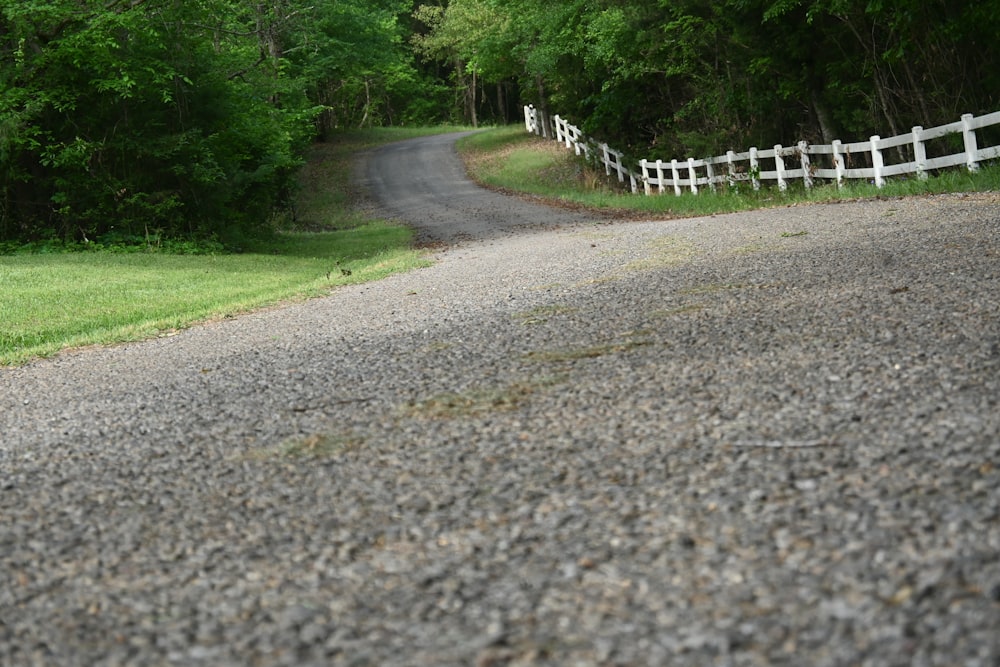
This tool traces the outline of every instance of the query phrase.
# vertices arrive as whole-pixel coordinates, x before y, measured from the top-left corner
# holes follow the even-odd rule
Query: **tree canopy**
[[[450,56],[476,62],[485,78],[514,78],[525,100],[570,117],[590,133],[632,150],[661,149],[665,152],[716,153],[735,148],[805,139],[861,138],[874,134],[903,133],[914,125],[930,126],[954,121],[963,113],[997,111],[1000,93],[1000,49],[995,38],[1000,2],[964,0],[567,0],[557,3],[534,0],[448,0],[426,41],[447,46]]]
[[[0,209],[0,239],[58,236],[83,240],[102,236],[159,234],[233,236],[265,225],[274,211],[286,205],[303,150],[317,135],[342,125],[378,124],[428,114],[406,100],[416,99],[420,81],[404,28],[413,4],[400,0],[7,0],[0,0],[0,167],[4,188]]]
[[[995,111],[1000,103],[1000,71],[995,27],[1000,19],[1000,0],[564,0],[555,3],[536,0],[323,0],[0,0],[0,240],[60,237],[81,240],[110,236],[171,235],[229,237],[266,227],[274,212],[287,207],[305,147],[343,127],[462,120],[469,123],[513,121],[522,102],[565,114],[592,135],[644,157],[707,154],[797,140],[853,139],[955,121],[961,113]]]

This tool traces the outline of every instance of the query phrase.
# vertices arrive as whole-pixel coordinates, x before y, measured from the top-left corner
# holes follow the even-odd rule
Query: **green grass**
[[[687,192],[678,197],[671,193],[649,196],[624,192],[616,177],[607,178],[602,167],[594,167],[557,142],[541,139],[524,131],[523,126],[510,126],[490,130],[461,139],[458,146],[470,172],[477,181],[489,187],[527,193],[566,204],[601,210],[620,215],[662,217],[690,217],[806,203],[881,197],[892,197],[955,192],[1000,190],[1000,165],[983,166],[975,175],[961,169],[945,171],[923,182],[914,178],[891,180],[881,190],[867,183],[851,182],[841,189],[829,184],[807,190],[799,183],[793,183],[785,193],[772,186],[754,192],[748,184],[737,188],[723,188],[714,193],[704,188],[697,196]]]
[[[422,254],[413,247],[409,229],[372,218],[357,209],[359,194],[351,187],[350,170],[351,156],[358,151],[382,143],[452,129],[426,128],[414,130],[381,129],[347,134],[315,147],[302,174],[302,185],[294,218],[285,222],[287,229],[266,240],[252,243],[240,254],[184,255],[155,252],[118,253],[103,251],[34,254],[22,253],[0,256],[0,365],[14,365],[76,347],[138,340],[166,334],[202,321],[235,315],[280,302],[324,294],[336,286],[373,280],[428,264]]]

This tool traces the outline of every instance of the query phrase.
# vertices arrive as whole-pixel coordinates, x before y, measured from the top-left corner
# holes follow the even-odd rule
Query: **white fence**
[[[753,148],[741,153],[730,151],[721,156],[702,159],[639,161],[639,171],[635,172],[623,163],[623,155],[602,143],[596,144],[584,137],[581,131],[556,115],[548,123],[534,107],[527,105],[524,109],[526,129],[530,132],[560,141],[579,155],[593,156],[604,165],[607,176],[615,172],[620,182],[628,178],[632,192],[637,193],[641,187],[646,195],[672,190],[678,196],[687,190],[695,194],[705,185],[714,191],[718,185],[724,183],[731,187],[748,181],[756,191],[764,181],[775,181],[781,190],[786,190],[790,181],[801,180],[806,188],[812,188],[815,179],[828,179],[843,187],[847,179],[864,179],[881,188],[887,178],[908,174],[924,179],[929,171],[962,165],[974,173],[980,162],[1000,157],[1000,145],[979,148],[976,130],[1000,124],[1000,111],[976,117],[966,113],[959,121],[929,129],[916,126],[907,134],[884,139],[876,135],[863,142],[843,143],[838,140],[829,145],[809,144],[803,141],[792,147],[775,146],[765,150]],[[949,136],[961,135],[963,151],[927,159],[927,142]],[[898,162],[888,161],[894,156],[900,158]]]

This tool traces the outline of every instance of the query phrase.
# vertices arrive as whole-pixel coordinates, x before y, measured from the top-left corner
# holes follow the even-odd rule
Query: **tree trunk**
[[[828,110],[825,104],[821,99],[819,92],[815,89],[811,91],[811,101],[814,113],[820,128],[821,133],[824,144],[830,144],[838,138],[836,131]]]
[[[509,117],[505,92],[505,85],[501,82],[496,83],[497,105],[500,112],[500,116],[503,123],[505,125],[509,123]]]
[[[538,121],[542,134],[543,138],[550,138],[549,119],[549,113],[543,78],[540,75],[536,77],[536,81],[539,98],[538,103]]]
[[[470,112],[472,127],[477,128],[478,126],[477,109],[477,92],[478,78],[476,69],[473,68],[471,84],[471,95]]]
[[[876,96],[883,115],[888,123],[893,137],[899,134],[895,117],[884,79],[882,69],[879,65],[880,53],[874,37],[875,25],[871,26],[871,37],[866,37],[848,17],[842,16],[840,18],[849,28],[873,64],[873,80]]]
[[[363,128],[368,120],[371,103],[370,86],[368,78],[365,78],[364,84],[365,92],[365,103],[363,116],[359,124],[359,128]]]

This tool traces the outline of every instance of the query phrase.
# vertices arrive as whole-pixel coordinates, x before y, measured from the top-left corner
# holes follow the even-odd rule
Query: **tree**
[[[424,28],[413,35],[412,42],[416,51],[426,59],[442,61],[450,67],[465,121],[477,127],[481,97],[479,92],[485,82],[495,83],[497,87],[496,101],[501,117],[506,111],[504,83],[516,74],[509,61],[511,45],[510,33],[512,16],[508,7],[488,0],[453,0],[445,7],[434,5],[420,5],[413,15]]]
[[[933,125],[953,121],[962,113],[995,111],[1000,93],[997,43],[992,34],[1000,16],[1000,0],[950,2],[906,0],[658,0],[571,0],[561,3],[543,3],[538,0],[453,0],[435,10],[441,19],[432,23],[427,41],[443,48],[438,55],[475,60],[483,78],[514,77],[521,83],[522,98],[545,110],[547,103],[589,132],[629,150],[662,151],[665,155],[715,153],[728,149],[805,139],[820,141],[904,132],[913,124]],[[493,13],[488,21],[472,22],[473,10]]]
[[[380,123],[391,119],[420,86],[398,17],[409,13],[412,3],[402,0],[58,0],[0,0],[0,176],[4,185],[0,207],[0,240],[55,236],[84,241],[106,236],[143,237],[154,234],[237,237],[267,228],[275,211],[287,206],[302,153],[319,131],[344,124]]]

